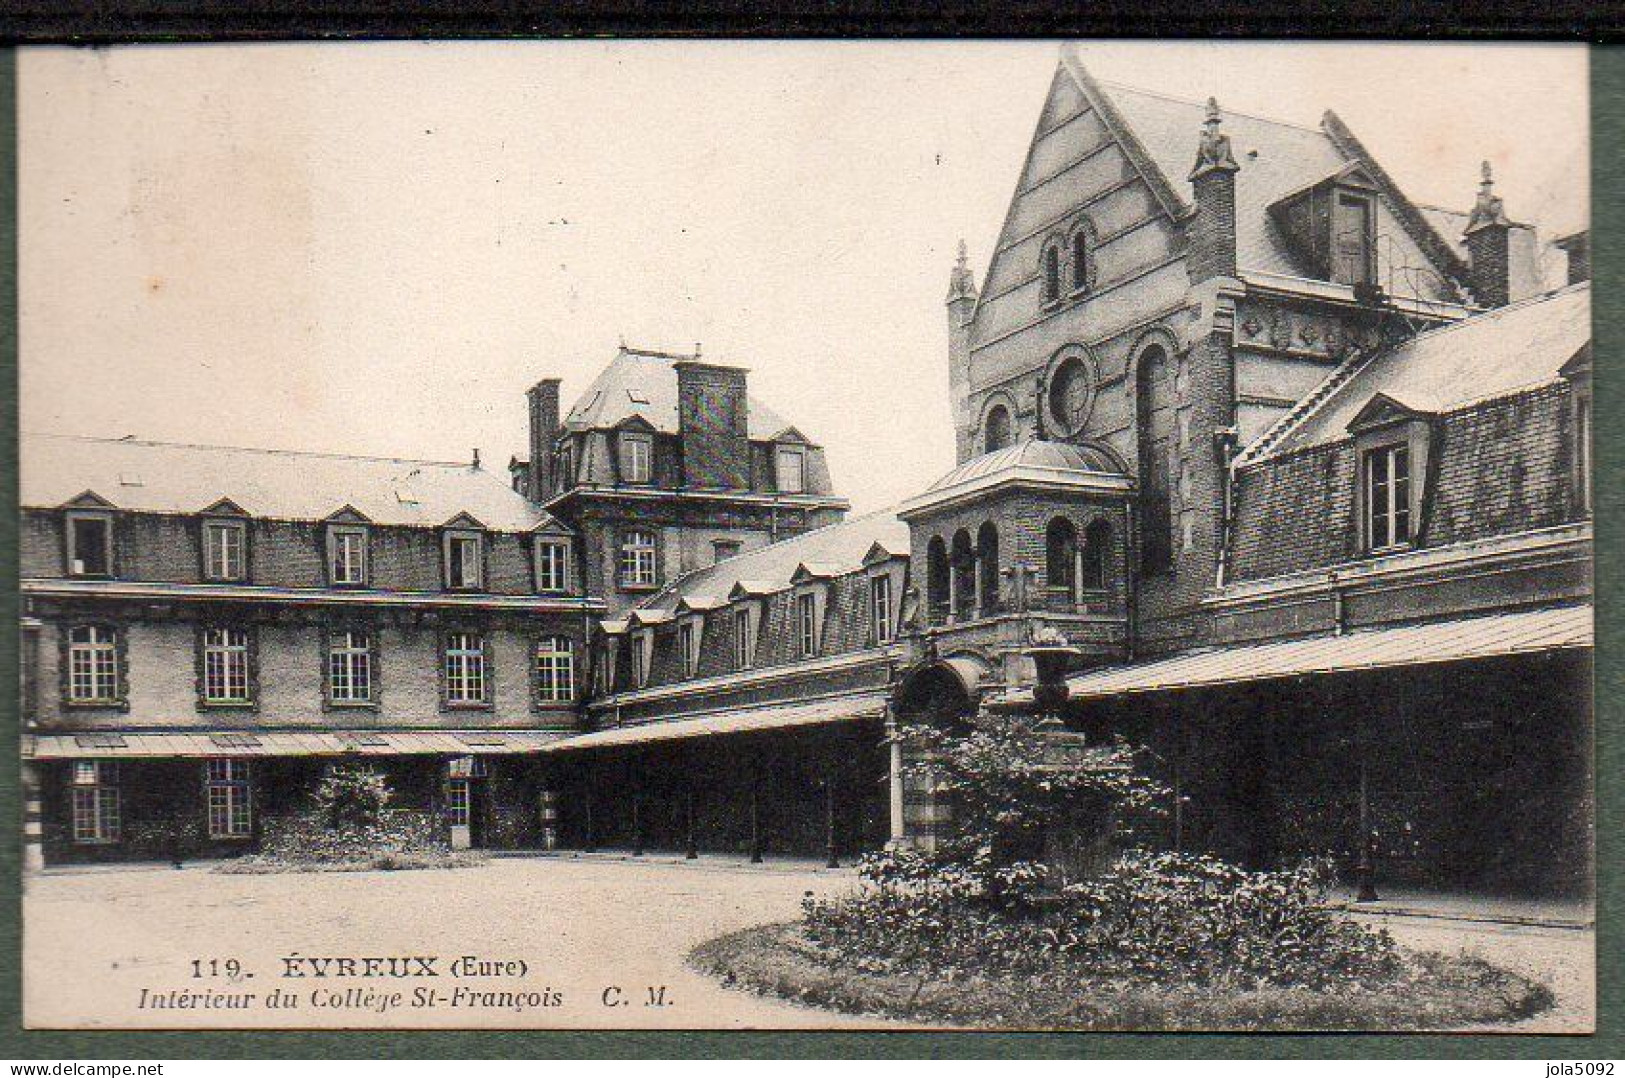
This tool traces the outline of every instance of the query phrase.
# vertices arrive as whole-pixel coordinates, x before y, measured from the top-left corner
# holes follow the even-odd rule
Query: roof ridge
[[[23,431],[21,438],[46,438],[102,444],[251,453],[275,456],[312,457],[323,459],[364,461],[472,469],[471,461],[447,461],[416,458],[281,448],[177,442],[128,436],[116,438],[45,431]]]
[[[1206,102],[1107,79],[1097,79],[1097,84],[1118,90],[1122,90],[1174,103],[1191,106],[1199,109],[1205,108]],[[1320,127],[1258,114],[1221,105],[1221,112],[1225,118],[1238,117],[1290,128],[1325,137],[1325,131]]]
[[[877,517],[887,515],[896,516],[896,506],[890,506],[868,512],[859,516],[849,517],[781,539],[710,565],[697,567],[679,575],[655,593],[636,605],[635,609],[647,609],[661,600],[679,594],[681,586],[703,573],[717,569],[724,565],[735,566],[771,551],[781,551],[787,546],[828,532],[833,529],[859,524]]]

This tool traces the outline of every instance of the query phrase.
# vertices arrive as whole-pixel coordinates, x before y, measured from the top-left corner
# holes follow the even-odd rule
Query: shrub
[[[952,977],[973,973],[1055,974],[1141,983],[1265,987],[1379,986],[1400,974],[1402,963],[1390,937],[1341,918],[1323,904],[1330,877],[1327,864],[1313,861],[1279,872],[1248,872],[1210,857],[1170,854],[1126,853],[1094,878],[1031,900],[1020,908],[990,898],[977,873],[965,873],[907,852],[875,855],[860,868],[872,887],[854,898],[804,902],[804,933],[828,955],[866,972],[905,971]]]
[[[336,763],[328,766],[316,789],[313,800],[316,813],[326,826],[336,831],[365,831],[381,825],[392,796],[384,775],[376,768],[368,765],[351,763]]]

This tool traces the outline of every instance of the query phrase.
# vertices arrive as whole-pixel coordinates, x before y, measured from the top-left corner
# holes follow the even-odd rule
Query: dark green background
[[[1618,190],[1625,181],[1625,46],[1592,49],[1592,152],[1597,493],[1597,772],[1599,1017],[1596,1037],[1436,1035],[1007,1034],[989,1033],[486,1032],[84,1033],[21,1031],[20,805],[16,767],[0,765],[0,879],[8,898],[0,907],[0,1058],[40,1061],[103,1059],[529,1057],[992,1057],[1287,1058],[1356,1057],[1517,1058],[1579,1060],[1625,1057],[1617,1008],[1621,979],[1619,912],[1621,797],[1618,776],[1625,763],[1619,693],[1625,673],[1610,660],[1623,628],[1614,602],[1623,558],[1617,539],[1625,493],[1625,438],[1621,437],[1622,384],[1614,369],[1624,331],[1625,215]],[[16,540],[17,273],[15,51],[0,49],[0,580],[0,745],[18,746]],[[117,931],[117,925],[98,925],[86,931]]]

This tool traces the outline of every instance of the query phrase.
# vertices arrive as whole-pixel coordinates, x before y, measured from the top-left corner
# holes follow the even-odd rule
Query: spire
[[[1233,158],[1229,137],[1220,131],[1221,113],[1215,98],[1210,97],[1207,103],[1206,114],[1196,160],[1189,178],[1192,182],[1216,170],[1231,172],[1238,171],[1239,167]]]
[[[1504,214],[1503,199],[1493,194],[1493,176],[1490,162],[1486,159],[1481,166],[1481,179],[1476,203],[1464,232],[1468,235],[1492,225],[1506,227],[1510,227],[1510,223]]]
[[[977,295],[973,274],[968,264],[968,255],[965,241],[961,239],[958,244],[956,263],[951,273],[950,287],[946,302],[951,304],[960,299],[975,299]]]

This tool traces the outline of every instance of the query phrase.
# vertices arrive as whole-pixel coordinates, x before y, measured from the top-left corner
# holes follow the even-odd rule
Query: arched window
[[[981,613],[986,616],[999,610],[999,541],[996,527],[989,521],[982,524],[977,534],[976,553],[979,607]]]
[[[1011,443],[1011,420],[1009,411],[1003,404],[993,406],[988,413],[984,425],[984,452],[992,452],[1007,446]]]
[[[1111,528],[1109,522],[1103,519],[1096,519],[1085,529],[1083,546],[1080,552],[1079,571],[1079,589],[1086,591],[1099,591],[1106,589],[1106,570],[1111,537]]]
[[[1057,517],[1051,521],[1046,530],[1046,584],[1051,593],[1063,592],[1070,597],[1075,591],[1075,564],[1078,552],[1076,527],[1066,518]]]
[[[1060,246],[1053,242],[1045,247],[1042,256],[1042,301],[1047,304],[1055,301],[1060,297],[1061,267]]]
[[[1081,292],[1089,287],[1089,279],[1090,240],[1087,228],[1081,225],[1073,234],[1071,240],[1071,289],[1075,292]]]
[[[976,564],[975,551],[968,531],[961,529],[954,534],[951,551],[952,587],[952,599],[953,613],[959,617],[970,616],[974,610],[976,597]]]
[[[939,623],[945,618],[949,602],[950,574],[946,544],[939,535],[931,539],[927,548],[927,607],[929,620],[933,623]]]
[[[1171,569],[1174,547],[1171,487],[1175,418],[1170,356],[1162,346],[1154,344],[1144,350],[1139,357],[1136,378],[1136,412],[1142,523],[1142,571],[1148,576]]]

